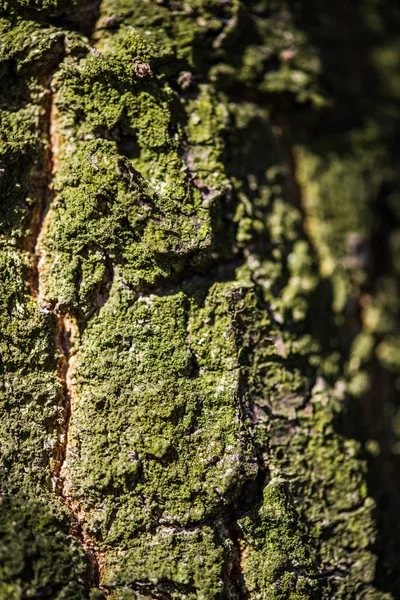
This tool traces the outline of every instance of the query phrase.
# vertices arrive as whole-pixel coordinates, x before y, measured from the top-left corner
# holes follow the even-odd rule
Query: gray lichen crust
[[[368,275],[358,245],[371,234],[370,199],[393,174],[386,133],[380,114],[373,114],[356,131],[327,135],[328,144],[306,133],[336,101],[335,92],[324,86],[324,66],[317,39],[301,23],[312,3],[199,0],[100,1],[0,1],[1,76],[0,190],[0,373],[0,599],[145,599],[229,600],[388,599],[396,597],[378,583],[376,505],[369,492],[366,454],[354,428],[343,426],[350,396],[360,398],[367,388],[367,364],[373,353],[398,374],[396,294],[393,290],[389,325],[382,322],[386,303],[375,289],[370,292],[359,323],[345,332]],[[396,288],[399,273],[392,264],[386,285]],[[399,232],[394,230],[389,243],[395,249]]]

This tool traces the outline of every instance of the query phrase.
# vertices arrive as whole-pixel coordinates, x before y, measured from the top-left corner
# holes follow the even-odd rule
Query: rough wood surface
[[[395,2],[190,0],[0,0],[0,120],[0,600],[145,599],[229,600],[394,599],[400,597],[398,498],[400,436],[399,218],[398,132],[400,120],[399,11]]]

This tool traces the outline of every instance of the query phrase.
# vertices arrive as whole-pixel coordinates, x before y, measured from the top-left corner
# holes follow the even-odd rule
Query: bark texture
[[[242,0],[0,0],[0,203],[0,492],[0,598],[49,600],[154,599],[220,600],[393,599],[400,597],[398,498],[400,439],[400,355],[399,296],[400,204],[397,135],[400,121],[399,10],[392,1]]]

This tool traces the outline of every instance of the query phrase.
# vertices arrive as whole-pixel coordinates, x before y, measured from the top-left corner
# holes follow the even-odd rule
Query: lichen
[[[390,274],[367,297],[359,324],[344,335],[349,304],[369,280],[362,244],[373,234],[371,200],[392,172],[380,115],[375,114],[352,132],[308,137],[304,131],[335,107],[336,93],[324,88],[324,60],[316,34],[302,25],[302,11],[285,2],[142,2],[106,0],[91,8],[86,2],[2,3],[0,74],[12,82],[1,101],[2,186],[0,280],[2,398],[1,429],[2,491],[0,595],[12,598],[152,598],[223,599],[392,598],[377,585],[375,502],[369,495],[367,465],[362,445],[342,422],[350,420],[346,397],[360,397],[368,387],[371,356],[398,372],[398,352],[396,299],[398,235],[390,234]],[[91,42],[83,38],[98,16]],[[390,203],[398,210],[394,191]]]

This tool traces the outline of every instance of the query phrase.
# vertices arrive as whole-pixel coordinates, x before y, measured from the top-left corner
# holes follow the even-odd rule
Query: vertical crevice
[[[57,317],[56,334],[55,338],[56,342],[56,346],[59,354],[58,369],[58,375],[62,388],[62,411],[59,426],[59,439],[53,459],[52,478],[56,494],[65,500],[65,480],[61,473],[65,460],[68,441],[68,432],[71,413],[71,396],[70,367],[72,339],[72,327],[67,327],[67,318],[63,315],[59,314]]]
[[[294,148],[294,144],[289,127],[284,116],[273,109],[271,117],[272,126],[276,134],[276,138],[283,156],[286,162],[288,175],[286,184],[287,186],[287,195],[293,207],[297,209],[300,215],[303,229],[302,233],[313,248],[306,227],[307,216],[303,200],[303,192],[297,176],[297,162]]]
[[[83,527],[84,521],[73,501],[68,495],[66,487],[65,462],[67,456],[70,418],[73,413],[75,389],[73,366],[76,356],[76,344],[79,334],[78,326],[74,318],[67,314],[55,311],[54,304],[46,299],[42,279],[47,267],[46,253],[43,244],[48,228],[50,209],[54,197],[53,180],[57,167],[58,138],[57,129],[57,115],[50,77],[44,95],[41,128],[44,150],[40,173],[34,174],[39,182],[37,186],[37,200],[31,216],[30,232],[27,238],[27,246],[31,264],[29,286],[32,297],[36,300],[40,312],[53,313],[56,319],[55,332],[55,345],[58,353],[57,372],[61,387],[60,402],[60,416],[57,424],[58,440],[50,464],[50,477],[54,493],[59,497],[71,516],[71,533],[79,540],[87,554],[89,566],[89,586],[99,587],[101,556]]]
[[[242,569],[242,552],[243,552],[240,529],[237,523],[235,514],[230,514],[225,525],[230,539],[232,543],[232,561],[229,574],[230,596],[232,599],[239,600],[248,600],[249,595],[246,589],[244,577]]]
[[[90,585],[100,588],[100,581],[102,556],[97,550],[90,536],[85,531],[85,520],[77,504],[70,495],[68,489],[68,474],[65,466],[69,444],[70,420],[74,412],[76,393],[76,386],[74,378],[74,366],[76,359],[76,347],[79,336],[79,330],[76,320],[68,314],[58,314],[55,340],[59,355],[58,368],[58,375],[62,388],[61,416],[59,423],[59,435],[57,447],[53,457],[52,478],[55,492],[62,500],[72,517],[72,533],[81,543],[87,555],[90,571],[89,575]]]
[[[101,0],[90,0],[85,2],[83,7],[78,14],[79,28],[82,32],[90,40],[95,30],[97,22],[99,17],[101,5]]]
[[[41,127],[43,141],[45,146],[43,155],[42,170],[37,191],[37,200],[34,207],[31,219],[30,228],[30,232],[27,239],[27,246],[31,259],[30,284],[30,291],[32,295],[39,303],[41,302],[39,287],[39,268],[41,255],[40,246],[40,242],[46,228],[47,216],[49,208],[53,198],[52,177],[53,179],[53,153],[51,129],[54,108],[53,95],[51,88],[51,78],[47,88],[44,92],[43,113]]]

